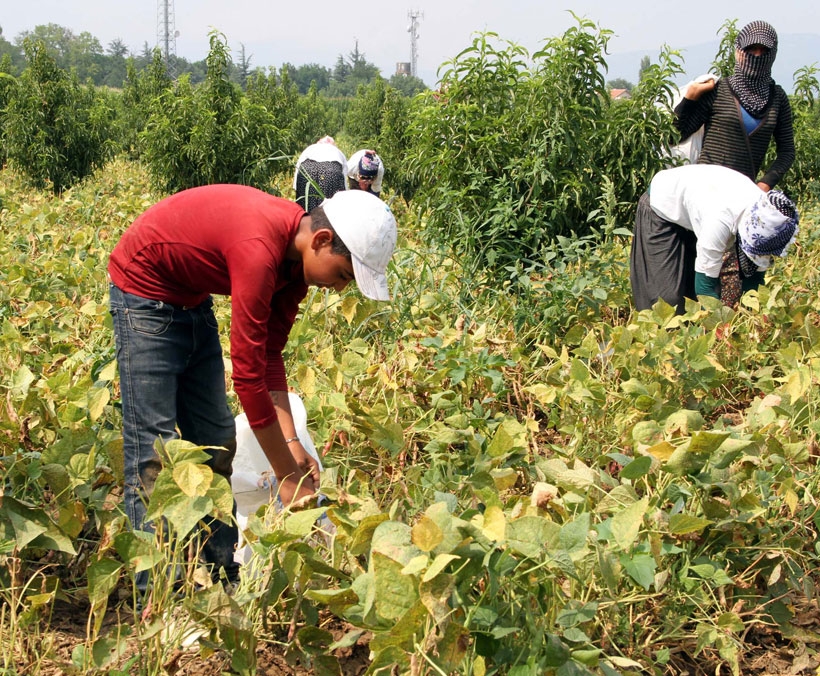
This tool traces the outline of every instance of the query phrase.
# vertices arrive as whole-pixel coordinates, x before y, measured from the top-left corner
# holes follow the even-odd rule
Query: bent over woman
[[[695,300],[699,296],[721,297],[721,269],[725,252],[735,251],[739,262],[736,281],[743,291],[756,288],[763,282],[764,274],[776,257],[785,256],[798,231],[799,215],[793,202],[781,192],[773,190],[764,193],[747,177],[731,169],[715,165],[688,165],[658,172],[652,180],[648,191],[640,199],[636,216],[630,261],[630,275],[636,310],[648,309],[661,298],[683,314],[686,297]]]

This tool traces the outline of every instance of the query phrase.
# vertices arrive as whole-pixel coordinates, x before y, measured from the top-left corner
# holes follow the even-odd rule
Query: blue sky
[[[348,54],[358,39],[359,49],[388,76],[394,72],[396,61],[410,61],[409,10],[420,11],[418,71],[426,82],[433,85],[437,68],[470,44],[474,31],[490,30],[533,51],[547,38],[561,34],[575,23],[568,9],[616,33],[610,43],[610,53],[645,51],[653,59],[664,42],[676,49],[711,42],[725,19],[738,18],[740,26],[753,19],[767,19],[781,34],[820,34],[820,14],[808,0],[761,1],[693,0],[672,3],[662,0],[592,0],[558,3],[547,0],[419,0],[413,3],[376,2],[364,3],[317,0],[173,0],[178,54],[194,61],[206,57],[209,31],[214,27],[223,33],[235,55],[243,43],[253,66],[278,66],[287,61],[298,65],[312,62],[331,67],[339,54]],[[31,0],[27,2],[6,1],[0,16],[0,25],[7,40],[38,24],[57,23],[78,32],[87,31],[98,38],[104,47],[114,38],[120,38],[134,51],[141,51],[144,42],[155,45],[157,32],[157,0]],[[788,41],[781,40],[781,54],[788,49]]]

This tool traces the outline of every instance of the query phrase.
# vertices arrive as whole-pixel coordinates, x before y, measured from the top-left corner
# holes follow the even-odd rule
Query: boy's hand
[[[289,476],[278,482],[278,495],[283,504],[287,508],[298,508],[300,503],[307,503],[315,493],[314,481],[308,476],[299,477],[293,476]]]
[[[318,486],[320,482],[320,471],[318,463],[306,450],[301,442],[292,442],[288,447],[296,463],[304,475],[311,478],[315,486]]]

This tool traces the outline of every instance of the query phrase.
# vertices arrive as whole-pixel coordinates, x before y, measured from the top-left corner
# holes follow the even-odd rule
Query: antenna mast
[[[161,51],[163,59],[170,74],[173,67],[172,58],[176,56],[176,39],[178,32],[175,28],[174,5],[174,0],[157,0],[157,45]]]
[[[418,29],[419,19],[423,17],[423,12],[416,10],[410,10],[408,13],[410,23],[407,30],[410,34],[411,46],[411,75],[414,77],[418,77],[417,72],[418,50],[418,40],[419,36]]]

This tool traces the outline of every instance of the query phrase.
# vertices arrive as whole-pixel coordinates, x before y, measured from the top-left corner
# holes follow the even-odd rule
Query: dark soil
[[[48,631],[53,641],[49,659],[40,664],[36,673],[42,676],[63,676],[72,673],[71,656],[73,649],[85,641],[86,633],[87,609],[65,607],[56,608]],[[232,673],[230,654],[221,651],[205,656],[196,648],[172,650],[163,666],[163,672],[173,676],[219,676]],[[258,674],[268,676],[306,676],[315,673],[313,669],[286,655],[285,648],[279,643],[260,640],[256,652]],[[333,655],[338,662],[340,676],[359,676],[366,671],[370,663],[367,643],[369,637],[366,633],[353,647],[337,650]],[[322,628],[332,633],[335,641],[354,628],[330,617],[322,623]],[[123,616],[112,612],[106,618],[103,627],[103,633],[124,620]],[[31,673],[31,665],[18,664],[18,674]],[[129,651],[123,662],[134,653]],[[134,650],[139,648],[134,641]]]
[[[744,676],[808,676],[820,673],[820,608],[815,600],[794,609],[791,638],[784,637],[777,628],[755,625],[745,635],[740,660],[740,673]],[[40,664],[35,672],[29,664],[19,664],[17,674],[37,673],[46,676],[63,676],[71,673],[71,653],[75,646],[83,643],[86,635],[87,609],[65,605],[55,609],[48,631],[53,641],[48,660]],[[220,651],[207,655],[195,648],[172,651],[162,669],[171,676],[220,676],[231,673],[230,655]],[[671,647],[671,659],[664,672],[670,676],[728,676],[731,672],[715,651],[706,649],[693,658],[695,643]],[[287,654],[283,643],[260,640],[256,653],[258,674],[269,676],[306,676],[317,672],[308,665],[302,664]],[[365,673],[369,664],[368,634],[364,634],[354,646],[336,651],[333,656],[338,663],[338,671],[321,669],[321,673],[337,673],[343,676],[357,676]],[[323,617],[322,628],[331,632],[336,640],[354,628],[331,616]],[[103,632],[123,621],[123,616],[112,611],[106,619]]]

